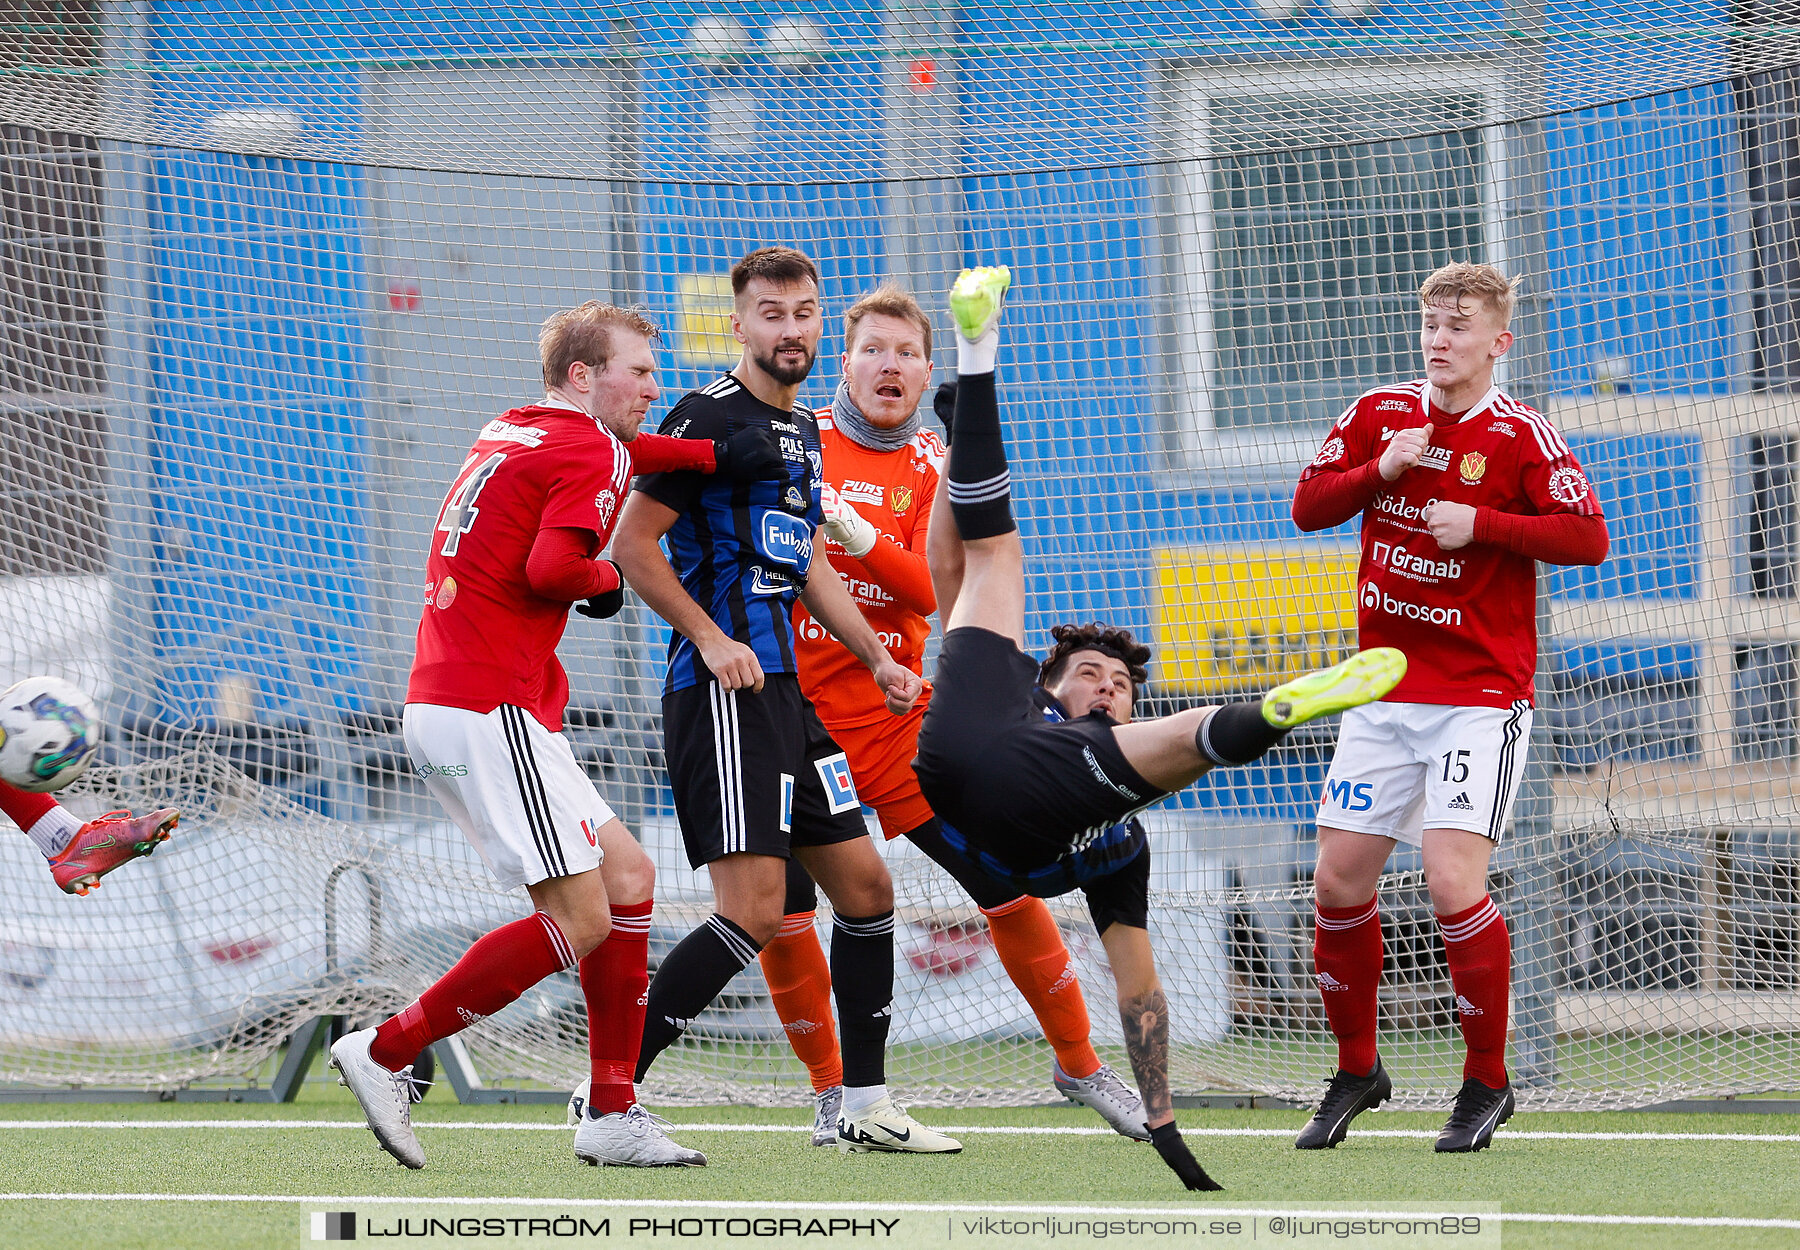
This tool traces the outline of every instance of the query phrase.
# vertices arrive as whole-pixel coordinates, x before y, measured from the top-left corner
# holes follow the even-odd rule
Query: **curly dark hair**
[[[1147,664],[1152,654],[1151,648],[1137,640],[1129,630],[1097,621],[1086,624],[1062,623],[1051,628],[1052,648],[1040,666],[1039,684],[1047,687],[1057,679],[1071,655],[1084,650],[1093,650],[1120,660],[1126,665],[1133,685],[1133,704],[1148,679]]]

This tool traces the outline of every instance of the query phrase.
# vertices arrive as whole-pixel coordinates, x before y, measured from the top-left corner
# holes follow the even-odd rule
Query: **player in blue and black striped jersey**
[[[617,530],[613,555],[640,596],[673,626],[663,698],[665,755],[690,865],[708,867],[718,910],[667,955],[651,984],[637,1079],[777,933],[784,909],[787,859],[796,857],[832,900],[835,915],[831,957],[844,1069],[844,1099],[838,1127],[840,1149],[955,1153],[959,1143],[912,1120],[886,1093],[884,1065],[893,985],[893,886],[865,828],[849,765],[798,686],[791,615],[797,599],[869,668],[891,711],[904,715],[921,693],[920,677],[888,654],[828,560],[816,559],[823,467],[815,415],[795,399],[816,358],[823,327],[816,265],[793,248],[763,248],[733,267],[733,332],[745,351],[732,371],[676,404],[661,432],[768,428],[777,436],[788,479],[724,487],[689,471],[641,476]]]

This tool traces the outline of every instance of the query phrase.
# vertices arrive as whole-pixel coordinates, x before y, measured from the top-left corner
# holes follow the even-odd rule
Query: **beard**
[[[759,369],[779,384],[785,386],[799,385],[809,376],[816,359],[816,350],[808,350],[804,344],[783,343],[777,345],[776,350],[797,347],[804,355],[803,361],[791,366],[781,363],[773,350],[768,356],[752,354],[752,359]]]

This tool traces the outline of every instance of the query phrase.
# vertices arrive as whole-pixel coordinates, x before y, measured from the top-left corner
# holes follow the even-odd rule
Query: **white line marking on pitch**
[[[347,1206],[403,1207],[437,1205],[476,1207],[554,1207],[566,1209],[681,1209],[782,1211],[1007,1214],[1054,1216],[1116,1216],[1120,1215],[1339,1218],[1347,1216],[1394,1219],[1467,1216],[1467,1211],[1347,1209],[1245,1208],[1214,1206],[1199,1201],[1185,1207],[1139,1207],[1000,1204],[875,1203],[680,1199],[657,1200],[532,1197],[423,1197],[360,1195],[58,1193],[0,1193],[0,1201],[115,1201],[199,1203],[281,1203]],[[1699,1217],[1502,1212],[1474,1213],[1477,1218],[1509,1223],[1552,1223],[1697,1227],[1764,1228],[1800,1230],[1800,1219],[1767,1219],[1744,1217]]]
[[[364,1129],[363,1120],[198,1119],[176,1120],[41,1120],[0,1120],[0,1130],[80,1129]],[[1593,1132],[1501,1129],[1495,1136],[1511,1140],[1634,1141],[1682,1141],[1800,1144],[1800,1134]],[[952,1134],[1036,1136],[1051,1135],[1111,1137],[1116,1134],[1109,1128],[1082,1126],[951,1126],[936,1126],[939,1131]],[[415,1121],[415,1127],[428,1130],[570,1131],[562,1122]],[[676,1123],[677,1131],[699,1133],[811,1133],[811,1125],[783,1124]],[[1183,1127],[1184,1137],[1292,1137],[1293,1128],[1263,1128]],[[1439,1132],[1431,1129],[1358,1129],[1353,1135],[1360,1138],[1435,1139]]]

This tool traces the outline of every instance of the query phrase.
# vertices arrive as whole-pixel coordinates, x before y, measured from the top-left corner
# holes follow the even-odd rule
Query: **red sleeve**
[[[592,430],[585,437],[557,450],[565,453],[548,462],[544,499],[538,520],[539,530],[562,527],[590,530],[600,539],[597,550],[607,545],[624,493],[629,489],[632,466],[619,440]]]
[[[1344,471],[1308,471],[1298,483],[1292,506],[1292,518],[1301,530],[1309,532],[1336,526],[1355,517],[1371,504],[1385,484],[1379,473],[1379,460],[1372,460],[1358,467]]]
[[[616,588],[619,583],[617,572],[610,563],[592,559],[596,535],[587,529],[552,527],[539,530],[526,563],[526,576],[533,593],[545,599],[568,603],[580,601]]]
[[[852,560],[865,570],[870,579],[893,595],[901,606],[922,616],[930,616],[936,609],[935,595],[926,557],[902,546],[894,539],[883,533],[878,535],[875,546],[859,560]],[[922,524],[917,532],[922,538],[927,529]]]
[[[626,446],[630,454],[633,474],[696,470],[703,473],[713,473],[716,467],[715,450],[712,440],[677,438],[658,434],[640,433]]]
[[[1547,563],[1562,565],[1598,565],[1605,559],[1609,545],[1609,536],[1604,517],[1597,512],[1584,514],[1561,512],[1532,516],[1507,513],[1483,506],[1476,509],[1474,536],[1476,542],[1497,547]]]

